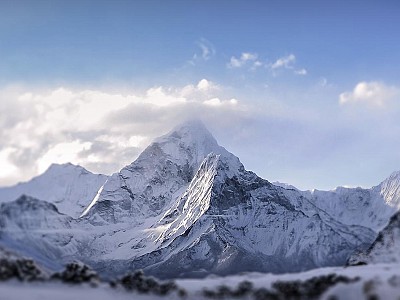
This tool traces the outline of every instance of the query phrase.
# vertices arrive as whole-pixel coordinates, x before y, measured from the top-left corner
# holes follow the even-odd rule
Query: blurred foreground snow
[[[276,292],[276,282],[286,285],[301,281],[302,282],[308,281],[312,278],[325,278],[332,274],[350,279],[349,283],[338,283],[328,288],[323,292],[321,297],[314,298],[317,299],[400,299],[400,264],[379,264],[344,268],[338,267],[317,269],[306,272],[280,275],[252,273],[223,277],[210,276],[204,279],[184,279],[176,280],[176,284],[187,292],[186,297],[181,297],[175,292],[164,297],[151,294],[139,294],[134,291],[126,291],[120,287],[112,288],[105,282],[96,287],[87,284],[77,285],[70,285],[54,282],[26,282],[22,283],[14,280],[0,283],[0,300],[20,300],[25,299],[36,300],[48,300],[93,299],[100,300],[111,299],[115,300],[132,299],[207,299],[205,291],[217,292],[224,286],[221,290],[235,291],[240,283],[246,281],[251,282],[251,289],[236,299],[272,299],[262,297],[263,293],[257,293],[258,290]],[[232,299],[228,292],[225,296],[217,293],[214,297],[225,299]],[[303,294],[291,299],[311,299]]]

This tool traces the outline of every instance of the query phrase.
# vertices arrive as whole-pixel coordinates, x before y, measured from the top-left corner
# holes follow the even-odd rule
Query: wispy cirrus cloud
[[[238,57],[232,56],[228,64],[227,65],[228,68],[240,68],[246,66],[250,68],[256,68],[262,66],[262,61],[261,63],[258,59],[258,54],[256,53],[244,52]]]
[[[294,54],[290,54],[290,55],[282,57],[278,59],[272,64],[270,66],[271,69],[278,69],[280,68],[293,69],[293,64],[295,63],[296,59],[295,55]]]
[[[304,76],[308,73],[306,69],[304,68],[296,69],[296,56],[293,54],[289,54],[289,55],[278,58],[275,62],[267,65],[267,69],[268,67],[276,76],[276,72],[280,69],[284,69],[293,70],[293,74]]]
[[[198,52],[194,53],[192,59],[188,61],[191,65],[195,65],[197,63],[195,62],[203,61],[207,61],[209,60],[216,55],[216,49],[214,45],[208,40],[204,38],[202,38],[196,42],[196,46],[198,47]]]
[[[275,77],[279,70],[292,70],[294,75],[298,75],[305,76],[309,72],[304,68],[296,68],[296,58],[294,54],[290,54],[286,56],[283,56],[271,63],[264,62],[260,59],[258,54],[249,52],[243,52],[239,57],[231,56],[230,60],[227,64],[227,67],[232,69],[239,68],[246,68],[249,70],[254,71],[261,67],[264,67],[272,72]]]

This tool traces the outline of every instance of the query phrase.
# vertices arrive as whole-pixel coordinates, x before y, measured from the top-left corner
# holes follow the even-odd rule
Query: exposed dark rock
[[[359,280],[359,278],[352,279],[341,275],[330,274],[325,276],[314,277],[302,282],[300,281],[292,281],[286,282],[280,281],[273,283],[273,288],[279,292],[286,299],[317,299],[325,292],[330,288],[335,285],[339,283],[351,283]]]
[[[55,273],[50,277],[53,279],[60,280],[65,283],[77,284],[86,283],[96,284],[99,282],[99,278],[96,272],[91,269],[86,265],[82,263],[78,262],[73,262],[66,265],[65,269],[61,272]]]
[[[146,294],[153,294],[161,296],[165,296],[175,292],[182,297],[186,296],[186,291],[180,288],[172,281],[160,282],[153,277],[146,277],[141,269],[132,274],[128,274],[123,277],[115,282],[110,282],[110,286],[116,288],[119,284],[124,288],[129,291],[135,291],[139,293]]]
[[[284,300],[291,299],[296,300],[317,299],[330,288],[339,283],[351,283],[360,279],[358,278],[352,279],[344,276],[340,276],[333,274],[322,276],[314,277],[304,281],[278,281],[273,284],[271,289],[262,288],[254,289],[252,283],[245,281],[240,283],[236,289],[231,289],[226,286],[221,286],[214,290],[209,290],[207,289],[203,291],[203,295],[208,298],[219,299],[242,298],[250,295],[256,300]]]
[[[28,281],[45,280],[46,276],[42,270],[37,266],[33,260],[21,258],[17,259],[0,258],[0,281],[3,281],[16,278],[21,281]]]

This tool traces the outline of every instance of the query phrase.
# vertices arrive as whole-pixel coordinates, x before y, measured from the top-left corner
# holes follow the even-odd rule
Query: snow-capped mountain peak
[[[112,175],[104,186],[96,204],[93,205],[92,212],[88,211],[88,215],[97,216],[91,218],[98,220],[97,215],[107,222],[123,222],[128,220],[132,222],[141,223],[149,216],[157,216],[170,207],[172,203],[187,187],[195,175],[203,160],[211,153],[223,156],[234,164],[240,164],[239,160],[225,149],[219,145],[213,136],[200,121],[190,121],[177,126],[167,134],[156,139],[144,150],[134,162]]]
[[[201,121],[188,121],[177,126],[167,134],[155,139],[153,143],[147,148],[143,152],[139,157],[132,165],[138,163],[142,160],[154,159],[154,156],[161,155],[167,159],[174,161],[178,163],[189,164],[193,168],[197,169],[203,160],[209,153],[213,152],[218,154],[226,151],[223,147],[219,146],[216,140]],[[193,170],[193,173],[197,170]]]
[[[56,205],[60,212],[67,214],[75,218],[79,217],[85,207],[87,207],[95,196],[98,190],[107,179],[107,176],[99,174],[94,174],[88,171],[84,168],[70,163],[64,164],[53,164],[42,174],[27,182],[20,183],[11,187],[0,188],[0,202],[8,202],[16,199],[23,194],[47,201]]]
[[[197,120],[198,121],[188,121],[173,128],[169,133],[165,135],[155,139],[156,143],[164,144],[165,142],[169,142],[173,139],[179,140],[179,143],[187,147],[194,147],[199,149],[197,150],[207,150],[213,148],[217,148],[218,144],[216,140],[208,130],[202,122]]]
[[[380,193],[383,197],[384,198],[387,205],[396,209],[396,210],[400,209],[400,171],[396,171],[398,172],[394,172],[377,187],[380,191]]]
[[[79,165],[71,164],[73,163],[67,162],[69,163],[57,164],[59,163],[54,163],[50,165],[44,173],[44,174],[49,173],[54,173],[58,174],[63,173],[80,172],[79,171],[83,173],[91,173],[83,167]]]

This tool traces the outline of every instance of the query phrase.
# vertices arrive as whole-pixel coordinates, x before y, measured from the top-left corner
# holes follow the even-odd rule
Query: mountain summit
[[[220,146],[201,121],[190,121],[177,126],[167,134],[156,139],[144,150],[134,162],[112,175],[104,186],[96,203],[88,214],[97,222],[102,218],[107,222],[127,222],[141,223],[145,218],[158,215],[171,205],[171,201],[175,198],[189,185],[200,165],[210,152],[229,158],[239,163],[237,158]],[[136,216],[133,220],[132,215]]]

